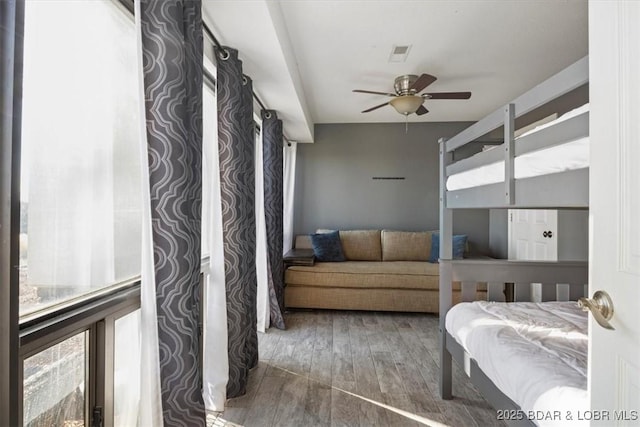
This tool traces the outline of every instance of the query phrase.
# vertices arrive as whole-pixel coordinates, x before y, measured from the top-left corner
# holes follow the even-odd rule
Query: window
[[[106,425],[129,425],[139,397],[136,380],[130,372],[141,370],[137,342],[129,340],[139,332],[139,281],[141,258],[141,150],[137,56],[134,20],[117,2],[105,0],[79,2],[25,1],[21,177],[20,274],[20,338],[19,357],[23,370],[21,389],[17,391],[23,402],[22,420],[25,426],[61,426],[74,427],[91,425],[91,414],[103,408]]]
[[[140,135],[135,27],[131,17],[110,1],[72,2],[33,2],[26,2],[25,21],[21,192],[21,264],[20,309],[21,315],[104,288],[138,275],[140,271],[141,247]]]
[[[137,377],[141,369],[140,324],[141,215],[141,163],[146,163],[146,157],[141,157],[138,75],[135,29],[133,18],[117,1],[95,0],[80,2],[26,2],[21,166],[20,289],[20,344],[17,357],[22,368],[22,379],[15,394],[23,402],[22,423],[29,427],[55,425],[72,427],[93,425],[92,414],[100,414],[105,425],[128,426],[137,424],[140,389]],[[205,90],[205,135],[211,152],[217,139],[215,95],[208,86]],[[204,247],[203,258],[207,257],[210,248]]]
[[[77,427],[87,425],[85,418],[86,411],[85,388],[87,384],[87,348],[88,332],[84,331],[24,360],[23,411],[23,424],[28,427],[69,426]]]

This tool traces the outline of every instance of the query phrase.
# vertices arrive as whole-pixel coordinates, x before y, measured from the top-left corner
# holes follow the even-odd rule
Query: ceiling
[[[313,142],[313,125],[320,123],[404,122],[405,118],[389,106],[364,114],[360,111],[387,101],[385,96],[353,93],[352,88],[393,93],[393,80],[397,75],[429,73],[439,78],[426,91],[472,91],[470,100],[427,100],[424,105],[431,111],[423,116],[409,115],[409,122],[440,121],[473,121],[478,120],[588,53],[587,0],[425,0],[421,1],[237,0],[203,0],[203,18],[221,44],[238,49],[245,73],[253,78],[255,92],[268,107],[277,110],[284,123],[284,132],[289,139],[301,142]],[[406,62],[388,62],[394,45],[411,45]]]

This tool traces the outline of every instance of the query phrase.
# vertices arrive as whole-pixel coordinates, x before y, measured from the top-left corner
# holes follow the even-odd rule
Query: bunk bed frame
[[[576,289],[582,290],[588,281],[587,262],[569,261],[550,262],[474,259],[452,260],[453,209],[480,208],[588,209],[588,169],[579,169],[522,179],[514,179],[514,158],[526,153],[588,136],[588,113],[582,114],[522,138],[515,144],[515,121],[535,117],[535,109],[588,84],[588,57],[585,57],[476,123],[450,139],[440,139],[440,315],[439,331],[440,339],[440,394],[443,399],[452,399],[452,358],[456,360],[490,404],[500,410],[516,410],[520,409],[510,398],[503,394],[483,372],[463,348],[446,330],[445,318],[452,305],[452,282],[462,282],[462,301],[472,301],[477,283],[488,282],[490,298],[507,283],[542,283],[543,295],[555,294],[555,284],[571,284],[570,299],[576,298]],[[504,182],[448,192],[446,182],[451,175],[504,159],[505,171]],[[453,154],[457,149],[474,142],[501,127],[504,131],[504,141],[501,146],[455,162]],[[533,425],[531,420],[514,420],[516,425]]]

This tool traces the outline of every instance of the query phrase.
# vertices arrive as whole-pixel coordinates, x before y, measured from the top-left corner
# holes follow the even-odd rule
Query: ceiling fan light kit
[[[408,115],[416,112],[416,111],[422,104],[425,100],[421,96],[411,95],[403,95],[394,98],[389,102],[394,108],[397,112],[404,115]]]
[[[417,94],[438,79],[434,76],[424,73],[419,76],[411,74],[404,75],[397,77],[394,81],[394,86],[395,94],[391,93],[356,89],[352,92],[374,94],[392,97],[393,98],[389,101],[362,111],[364,113],[372,111],[390,104],[397,112],[406,116],[414,113],[418,115],[422,115],[429,112],[423,105],[425,99],[469,99],[472,92],[454,92],[424,93],[419,95]]]

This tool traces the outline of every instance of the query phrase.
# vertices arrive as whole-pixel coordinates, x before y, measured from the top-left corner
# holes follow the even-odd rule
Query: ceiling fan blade
[[[409,89],[415,91],[415,93],[422,91],[425,88],[437,80],[438,79],[434,76],[427,74],[422,74],[413,84]]]
[[[381,95],[390,96],[394,97],[397,96],[396,94],[381,92],[365,90],[356,90],[358,89],[351,91],[353,92],[359,93],[374,94]]]
[[[423,115],[429,112],[426,107],[423,106],[425,105],[421,105],[416,111],[415,114],[418,115]]]
[[[385,102],[385,103],[378,105],[368,109],[362,111],[362,113],[365,113],[370,112],[377,109],[387,105],[389,104],[389,102]]]
[[[421,95],[429,99],[469,99],[471,96],[471,92],[441,92],[437,93],[426,93]]]

